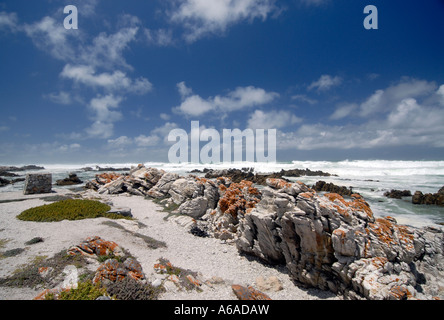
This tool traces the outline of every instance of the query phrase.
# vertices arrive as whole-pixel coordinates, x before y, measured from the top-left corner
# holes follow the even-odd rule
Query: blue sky
[[[70,0],[0,1],[0,160],[1,164],[42,163],[106,163],[168,161],[168,133],[175,128],[190,130],[191,121],[198,120],[202,129],[277,129],[277,157],[278,161],[305,160],[381,159],[444,159],[444,0],[415,1],[381,0],[161,0],[139,1]],[[365,6],[372,4],[378,9],[378,30],[366,30],[363,25]],[[62,10],[68,4],[78,8],[78,29],[66,30],[63,25],[66,15]]]

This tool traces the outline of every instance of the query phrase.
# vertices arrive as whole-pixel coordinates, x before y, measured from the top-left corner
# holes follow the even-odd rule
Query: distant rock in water
[[[83,182],[83,181],[79,179],[75,173],[70,173],[68,178],[63,179],[61,180],[57,180],[56,185],[61,186],[73,185],[82,184]]]
[[[314,185],[312,187],[315,191],[322,192],[328,192],[335,193],[339,194],[343,196],[350,196],[356,192],[353,192],[352,187],[346,188],[348,187],[342,186],[338,186],[332,183],[327,183],[324,181],[319,181]]]
[[[45,168],[40,166],[32,165],[28,165],[20,167],[12,166],[0,166],[0,172],[4,172],[4,171],[8,172],[13,171],[17,172],[17,171],[36,170],[44,170]]]
[[[266,185],[266,180],[269,178],[280,178],[289,181],[283,177],[287,177],[315,176],[333,176],[329,173],[318,171],[312,171],[309,169],[299,169],[283,170],[283,168],[280,172],[270,173],[253,173],[255,168],[244,168],[240,169],[227,169],[217,170],[209,169],[205,169],[200,173],[205,173],[205,178],[213,179],[221,176],[230,178],[233,182],[238,183],[243,180],[252,182],[256,184],[262,185]],[[199,171],[193,170],[194,173]]]
[[[409,190],[405,190],[401,191],[401,190],[392,189],[391,191],[388,191],[384,193],[384,197],[385,196],[389,198],[402,199],[402,197],[412,196],[411,192]]]
[[[4,179],[0,177],[0,187],[3,187],[7,185],[11,184],[11,181],[10,181],[6,179]]]
[[[435,205],[444,206],[444,187],[442,187],[437,193],[431,194],[433,193],[428,193],[424,194],[420,191],[416,191],[413,196],[412,199],[412,203],[414,204],[418,204]]]

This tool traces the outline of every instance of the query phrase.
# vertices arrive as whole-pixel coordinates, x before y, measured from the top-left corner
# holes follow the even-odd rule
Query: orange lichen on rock
[[[357,194],[352,194],[352,200],[347,201],[340,195],[336,193],[327,193],[323,195],[332,202],[333,202],[333,206],[339,213],[347,218],[352,211],[358,211],[362,212],[371,220],[373,220],[373,213],[368,203],[364,199],[363,197]]]
[[[312,192],[305,192],[301,193],[298,195],[302,197],[310,200],[311,199],[314,197],[314,193]]]
[[[219,185],[219,189],[224,192],[218,203],[220,209],[223,213],[230,214],[236,219],[239,212],[246,213],[246,210],[254,208],[259,201],[260,200],[256,197],[260,194],[258,190],[252,186],[252,182],[243,180],[238,183],[231,183],[227,189],[224,185]]]
[[[117,256],[121,255],[121,250],[115,242],[103,240],[102,238],[95,236],[97,237],[89,237],[84,241],[78,245],[71,247],[68,251],[68,255],[76,255],[78,254],[88,256],[96,255],[99,256],[105,256],[111,254],[113,254]]]
[[[250,286],[246,287],[239,285],[232,285],[232,289],[234,293],[239,300],[272,300],[269,296],[257,290]]]
[[[267,180],[267,184],[273,188],[278,189],[286,188],[290,188],[292,185],[292,184],[282,179],[276,178],[268,178]]]
[[[96,179],[100,182],[101,181],[104,183],[109,183],[122,177],[122,175],[114,173],[104,173],[96,175]]]
[[[412,294],[406,287],[397,285],[392,288],[391,289],[389,293],[390,296],[397,300],[405,300],[410,298],[413,297]]]

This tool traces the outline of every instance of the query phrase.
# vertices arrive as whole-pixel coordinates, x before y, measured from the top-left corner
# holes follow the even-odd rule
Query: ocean
[[[313,176],[309,177],[287,178],[294,181],[299,180],[310,186],[321,180],[343,186],[352,187],[354,191],[359,193],[367,200],[376,217],[387,216],[393,216],[399,223],[418,227],[429,226],[444,228],[444,207],[432,205],[412,205],[410,196],[402,199],[392,199],[384,196],[384,192],[394,189],[403,190],[410,190],[413,195],[416,190],[425,193],[436,193],[444,184],[444,161],[399,161],[377,160],[346,160],[344,161],[295,161],[283,163],[254,163],[250,162],[209,164],[179,164],[152,162],[143,163],[148,167],[160,168],[170,172],[175,172],[181,175],[187,175],[191,170],[209,168],[215,169],[232,168],[254,168],[256,172],[267,173],[293,169],[309,169],[313,171],[321,170],[337,176],[323,177]],[[114,168],[129,168],[138,164],[133,163],[101,164],[78,164],[74,165],[38,164],[46,169],[38,172],[49,172],[53,174],[53,182],[67,177],[69,172],[75,172],[81,180],[86,181],[93,179],[98,171],[85,171],[81,168],[89,167]],[[0,192],[7,192],[23,190],[23,181],[15,184],[0,188]],[[32,173],[37,171],[16,172],[23,177],[27,173]]]

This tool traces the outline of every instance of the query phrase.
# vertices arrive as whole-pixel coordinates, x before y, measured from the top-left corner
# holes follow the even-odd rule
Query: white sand
[[[0,203],[0,240],[9,240],[0,251],[5,251],[17,248],[25,248],[25,251],[18,255],[0,260],[0,277],[6,277],[22,265],[28,264],[37,256],[51,257],[62,250],[79,243],[87,237],[96,236],[115,242],[128,251],[140,262],[148,279],[154,279],[155,275],[153,266],[158,258],[167,258],[175,266],[201,273],[205,280],[215,276],[223,278],[225,283],[210,287],[203,285],[203,292],[191,291],[167,292],[159,298],[171,300],[205,300],[236,299],[231,288],[231,284],[254,285],[256,278],[260,276],[266,277],[277,276],[285,289],[277,292],[263,291],[275,300],[293,300],[338,299],[334,294],[320,290],[299,288],[290,279],[284,267],[267,266],[255,260],[240,256],[234,245],[225,244],[215,238],[200,238],[192,235],[186,229],[175,222],[164,220],[167,214],[161,211],[161,207],[152,202],[141,197],[124,195],[100,197],[111,200],[115,206],[130,207],[136,221],[114,220],[128,230],[152,237],[167,244],[167,248],[150,249],[144,241],[123,230],[102,224],[109,219],[104,218],[44,223],[19,221],[16,216],[26,209],[48,203],[38,198],[48,195],[25,196],[19,191],[9,193],[0,193],[0,201],[8,199],[27,199],[26,201],[5,203]],[[0,300],[25,300],[34,298],[39,292],[28,288],[12,288],[0,287]],[[44,242],[26,246],[25,242],[35,237],[42,237]],[[65,189],[56,189],[58,195],[70,192]]]

